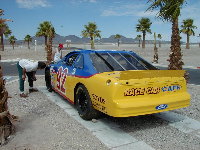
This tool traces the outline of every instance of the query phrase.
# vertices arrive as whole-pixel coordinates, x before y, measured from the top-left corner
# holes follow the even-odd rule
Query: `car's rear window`
[[[96,68],[97,72],[106,72],[115,71],[132,70],[154,70],[158,69],[156,68],[144,60],[137,56],[133,55],[129,53],[125,53],[101,52],[94,52],[96,53],[91,53],[90,56],[94,66]]]

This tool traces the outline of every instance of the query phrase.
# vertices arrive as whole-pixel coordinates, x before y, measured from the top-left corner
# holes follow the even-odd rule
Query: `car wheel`
[[[84,119],[85,120],[90,120],[96,118],[98,118],[100,114],[100,112],[99,112],[93,108],[91,100],[89,94],[87,90],[84,85],[79,85],[76,91],[76,96],[75,94],[76,102],[76,107],[78,111],[80,117]]]
[[[48,67],[46,67],[45,70],[45,79],[47,90],[50,92],[52,92],[51,77],[50,72],[50,68]]]

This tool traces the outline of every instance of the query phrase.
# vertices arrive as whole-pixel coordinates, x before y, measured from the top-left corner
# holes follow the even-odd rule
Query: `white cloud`
[[[94,0],[84,0],[85,2],[89,2],[94,3],[98,1]]]
[[[146,17],[154,17],[157,13],[157,11],[146,11],[146,8],[147,6],[143,4],[134,5],[128,4],[130,5],[123,5],[117,6],[113,7],[115,6],[111,6],[107,9],[104,9],[102,12],[101,16],[129,16]]]
[[[16,1],[20,8],[24,8],[31,9],[37,7],[48,7],[51,5],[46,1],[48,0],[16,0]]]
[[[143,17],[155,17],[157,15],[158,11],[138,11],[136,14],[136,16]]]
[[[75,4],[80,3],[96,3],[98,1],[96,0],[71,0],[71,3]]]

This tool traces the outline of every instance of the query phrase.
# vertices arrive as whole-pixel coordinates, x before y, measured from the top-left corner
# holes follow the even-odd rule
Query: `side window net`
[[[74,64],[74,67],[81,69],[83,68],[84,64],[84,62],[83,55],[79,55],[76,60]]]
[[[67,58],[66,63],[67,65],[71,66],[74,62],[76,59],[78,55],[79,54],[73,54]]]

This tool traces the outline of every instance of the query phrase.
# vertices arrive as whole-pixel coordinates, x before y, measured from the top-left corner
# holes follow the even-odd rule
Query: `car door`
[[[66,96],[68,95],[67,93],[69,92],[68,88],[70,88],[71,78],[72,78],[74,74],[74,70],[75,70],[73,65],[75,61],[79,54],[80,53],[70,53],[72,54],[68,54],[60,63],[59,67],[57,71],[57,75],[56,88],[58,92],[62,95]]]

